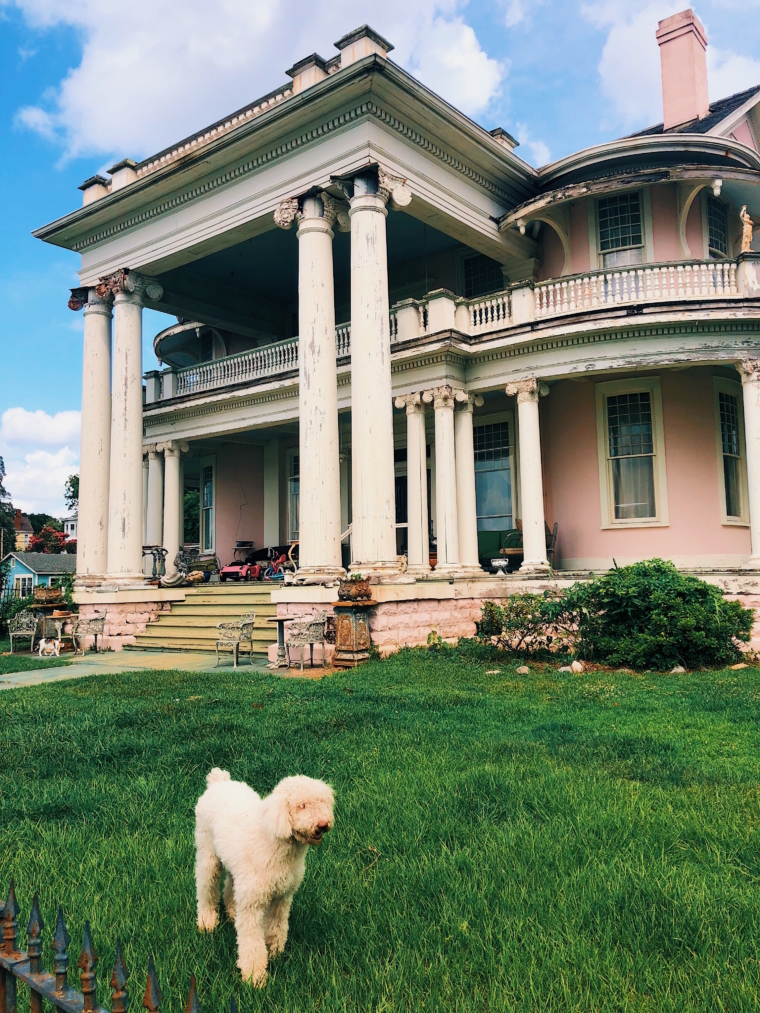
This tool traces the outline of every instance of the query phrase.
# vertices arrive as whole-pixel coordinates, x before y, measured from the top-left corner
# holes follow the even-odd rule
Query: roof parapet
[[[94,201],[106,195],[110,192],[108,179],[100,174],[96,174],[86,180],[77,188],[83,192],[83,207]]]
[[[388,53],[395,47],[366,24],[345,35],[334,44],[336,48],[340,50],[340,63],[341,69],[369,55],[376,54],[385,59]]]
[[[137,173],[136,168],[138,163],[133,160],[128,158],[124,158],[113,166],[107,171],[111,177],[111,192],[117,191],[137,179]]]
[[[324,79],[328,76],[328,63],[315,52],[309,56],[295,63],[292,68],[286,71],[286,75],[293,79],[293,94],[297,94]]]
[[[501,127],[497,127],[489,131],[490,135],[498,142],[512,152],[519,145],[519,141]]]

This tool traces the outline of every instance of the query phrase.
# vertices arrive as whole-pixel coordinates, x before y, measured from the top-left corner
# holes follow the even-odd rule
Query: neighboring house
[[[387,58],[393,47],[367,25],[343,37],[330,60],[312,54],[288,70],[289,81],[254,103],[138,163],[127,158],[82,184],[83,206],[34,234],[81,255],[81,287],[72,291],[71,309],[85,309],[79,561],[80,583],[103,587],[82,602],[137,602],[143,545],[164,544],[170,571],[180,542],[183,489],[199,489],[201,551],[231,561],[237,539],[268,546],[300,539],[300,586],[274,592],[282,608],[328,607],[335,594],[327,584],[346,567],[377,576],[378,617],[389,602],[378,644],[423,642],[432,623],[444,637],[470,631],[481,599],[549,574],[545,529],[559,525],[553,568],[575,575],[657,555],[702,572],[740,594],[756,580],[741,568],[760,569],[760,260],[751,222],[760,223],[760,86],[709,104],[704,30],[691,10],[659,23],[665,125],[584,150],[537,169],[522,161],[508,132],[483,129]],[[146,304],[180,320],[154,337],[154,349],[167,368],[145,374],[144,404],[139,392],[140,314]],[[521,573],[500,584],[479,562],[523,540]],[[444,601],[457,598],[461,628]],[[160,602],[160,592],[144,589],[141,600]],[[407,555],[409,572],[399,573],[398,553]],[[438,559],[431,575],[429,531]]]
[[[15,548],[19,551],[25,551],[28,547],[30,541],[34,533],[32,526],[28,518],[17,509],[15,515],[14,521],[15,539]]]
[[[20,597],[29,595],[37,585],[53,587],[58,586],[64,577],[74,574],[76,570],[76,556],[68,553],[51,554],[32,552],[14,552],[6,555],[5,559],[10,559],[9,584]]]
[[[67,538],[73,540],[77,539],[77,523],[78,515],[74,514],[73,516],[60,519],[63,527],[63,531]]]

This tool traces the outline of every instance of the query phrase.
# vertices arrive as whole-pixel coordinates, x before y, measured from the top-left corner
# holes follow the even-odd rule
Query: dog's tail
[[[211,786],[213,784],[218,782],[231,780],[231,776],[229,772],[216,767],[207,774],[207,786]]]

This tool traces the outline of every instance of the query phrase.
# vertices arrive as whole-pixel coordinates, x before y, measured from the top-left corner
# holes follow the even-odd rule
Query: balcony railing
[[[396,304],[390,311],[390,335],[392,345],[449,330],[473,336],[494,332],[535,319],[545,320],[566,314],[638,302],[663,303],[675,301],[738,297],[741,282],[735,261],[692,261],[675,264],[647,265],[586,273],[535,284],[515,285],[510,289],[469,300],[463,299],[445,290],[436,291],[419,300],[408,299]],[[164,373],[174,381],[169,385],[153,373],[157,381],[146,403],[173,396],[181,396],[281,375],[298,369],[299,341],[296,337],[227,357]],[[335,332],[336,358],[346,358],[351,354],[351,324],[338,325]]]
[[[621,268],[573,276],[540,283],[535,286],[535,316],[541,318],[598,307],[645,301],[654,302],[724,297],[737,294],[737,264],[732,261],[685,262],[684,263]]]

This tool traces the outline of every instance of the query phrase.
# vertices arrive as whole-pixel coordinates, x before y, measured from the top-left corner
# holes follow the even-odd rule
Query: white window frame
[[[287,533],[287,541],[295,541],[299,540],[300,534],[300,461],[299,464],[299,526],[298,533],[294,535],[294,529],[292,524],[291,511],[291,494],[290,490],[291,480],[295,477],[293,474],[293,461],[300,456],[300,447],[291,447],[286,450],[286,511]]]
[[[589,199],[588,210],[590,270],[594,271],[603,269],[605,253],[615,251],[601,251],[597,212],[598,200],[631,192],[630,188],[610,193],[605,193]],[[642,226],[642,264],[654,263],[653,229],[650,188],[646,186],[634,191],[639,196],[641,212]],[[627,270],[622,268],[609,268],[606,270]]]
[[[216,546],[217,495],[216,481],[217,477],[216,455],[201,458],[199,463],[200,471],[199,530],[199,552],[200,556],[215,554]],[[203,478],[204,470],[210,466],[212,470],[212,499],[211,514],[212,518],[211,529],[211,547],[203,547],[203,515],[204,511],[203,496],[204,482]]]
[[[713,195],[709,187],[704,187],[699,195],[700,201],[700,209],[702,225],[703,243],[702,259],[710,261],[708,206],[707,208],[708,198]],[[715,261],[733,259],[733,246],[731,232],[730,204],[723,196],[713,198],[725,207],[726,215],[726,233],[727,251],[725,257],[716,257]]]
[[[629,378],[595,384],[601,516],[601,529],[663,527],[669,525],[665,448],[660,377],[644,377],[640,378]],[[655,516],[651,518],[615,519],[614,492],[609,454],[607,397],[612,395],[649,392],[652,408],[654,463],[653,471],[655,500]]]
[[[511,483],[511,491],[512,523],[514,528],[519,517],[518,512],[518,479],[516,461],[517,434],[515,422],[515,413],[511,411],[482,415],[473,415],[473,429],[478,426],[507,422],[509,426],[510,438],[509,459]]]
[[[740,382],[713,376],[714,410],[718,472],[719,500],[721,512],[721,524],[736,527],[749,527],[748,484],[746,466],[746,452],[742,386]],[[740,451],[740,462],[739,473],[740,483],[741,513],[739,517],[728,516],[726,506],[723,453],[719,398],[720,392],[734,396],[737,402]]]
[[[470,257],[479,255],[481,251],[476,250],[468,247],[463,247],[456,250],[456,283],[457,293],[461,298],[465,298],[465,282],[464,261]],[[494,290],[493,294],[499,291],[504,291],[508,285],[504,279],[504,273],[502,269],[502,285],[501,289]],[[485,296],[477,296],[472,298],[489,298]]]
[[[25,597],[33,591],[35,584],[33,575],[14,575],[14,591],[19,591],[19,597]],[[27,592],[23,590],[25,584],[29,583]]]

